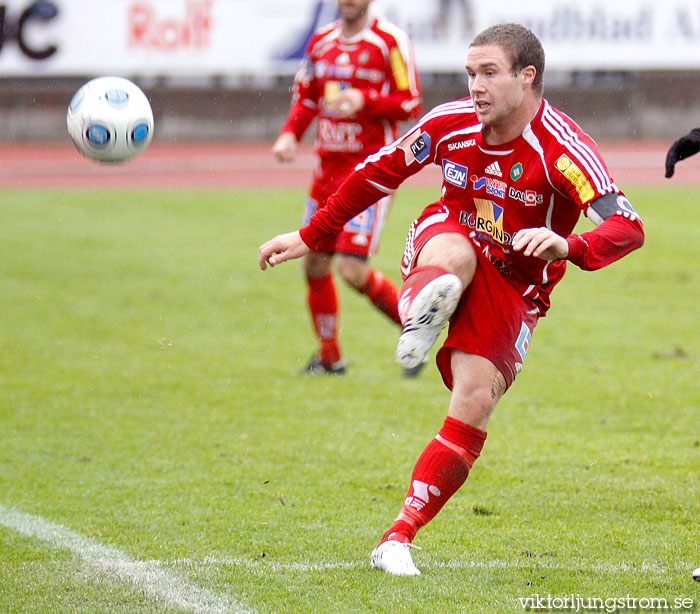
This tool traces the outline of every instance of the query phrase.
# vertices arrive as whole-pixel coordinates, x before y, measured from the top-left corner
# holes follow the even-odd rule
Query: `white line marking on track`
[[[254,614],[253,610],[248,609],[224,596],[193,584],[164,568],[161,561],[140,561],[111,546],[105,545],[58,524],[53,523],[41,517],[22,512],[17,509],[0,505],[0,525],[27,536],[47,542],[57,549],[67,549],[82,558],[86,564],[108,574],[126,584],[131,585],[171,606],[182,608],[198,614]]]

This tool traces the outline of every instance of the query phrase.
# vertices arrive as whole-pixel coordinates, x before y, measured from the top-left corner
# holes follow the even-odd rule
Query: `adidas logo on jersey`
[[[498,161],[494,161],[494,162],[488,165],[485,170],[485,173],[493,175],[498,177],[502,177],[502,172],[498,163]]]

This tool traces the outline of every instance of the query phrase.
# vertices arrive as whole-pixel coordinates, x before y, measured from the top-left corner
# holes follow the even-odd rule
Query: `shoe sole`
[[[412,369],[426,361],[430,350],[437,340],[444,326],[454,311],[462,295],[462,285],[458,277],[452,274],[446,274],[437,278],[424,287],[414,300],[412,304],[396,349],[396,360],[403,369]]]

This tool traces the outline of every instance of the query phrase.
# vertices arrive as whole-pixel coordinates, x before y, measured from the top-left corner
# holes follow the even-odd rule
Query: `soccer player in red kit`
[[[294,158],[298,142],[313,120],[318,117],[315,148],[319,159],[306,203],[304,224],[321,208],[358,163],[397,137],[397,122],[419,117],[421,103],[418,79],[409,38],[403,31],[368,12],[372,0],[338,0],[339,20],[315,32],[308,45],[305,59],[295,79],[291,109],[280,135],[273,146],[273,152],[280,162],[288,162]],[[398,325],[397,290],[391,281],[368,265],[368,259],[375,251],[392,198],[382,192],[371,202],[365,203],[337,234],[318,244],[304,257],[304,270],[308,287],[307,301],[320,347],[304,371],[311,374],[344,373],[345,366],[338,340],[338,302],[331,267],[334,254],[339,274],[349,285],[368,297],[372,303]],[[416,369],[403,371],[407,376],[415,373]]]
[[[426,208],[410,228],[402,264],[404,282],[399,299],[403,330],[397,346],[397,360],[407,368],[424,360],[448,319],[450,328],[436,362],[446,385],[452,390],[445,422],[416,462],[402,509],[371,554],[371,565],[394,575],[419,575],[409,550],[417,531],[432,519],[466,479],[485,442],[487,425],[494,407],[521,370],[536,323],[549,310],[551,290],[562,277],[568,261],[588,271],[614,262],[644,243],[642,221],[612,179],[594,143],[573,120],[551,106],[543,96],[544,51],[535,34],[519,24],[501,24],[485,29],[471,42],[466,63],[470,97],[436,107],[402,138],[367,158],[301,231],[277,236],[259,248],[260,268],[297,257],[333,233],[364,203],[395,190],[402,181],[431,162],[442,167],[442,198]],[[572,232],[582,212],[597,226],[579,235]]]

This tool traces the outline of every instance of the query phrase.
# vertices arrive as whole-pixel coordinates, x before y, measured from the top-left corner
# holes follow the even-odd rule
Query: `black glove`
[[[686,135],[675,141],[670,148],[667,154],[665,166],[666,169],[665,176],[667,178],[673,177],[675,164],[679,161],[689,157],[700,151],[700,128],[696,128]]]

